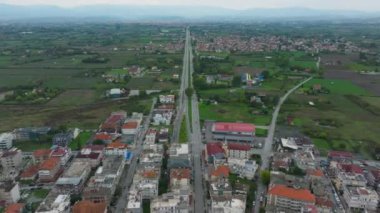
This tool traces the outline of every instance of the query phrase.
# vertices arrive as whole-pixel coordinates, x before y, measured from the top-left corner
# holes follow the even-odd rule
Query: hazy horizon
[[[67,8],[90,5],[97,5],[101,4],[108,5],[121,5],[152,6],[207,6],[241,10],[255,8],[259,9],[266,8],[291,8],[295,7],[300,8],[307,8],[321,10],[345,10],[358,11],[373,12],[380,11],[380,1],[372,0],[297,0],[268,0],[264,1],[260,0],[237,0],[233,1],[227,0],[153,0],[77,0],[51,0],[47,3],[46,0],[0,0],[0,4],[23,5],[47,5],[63,7]]]

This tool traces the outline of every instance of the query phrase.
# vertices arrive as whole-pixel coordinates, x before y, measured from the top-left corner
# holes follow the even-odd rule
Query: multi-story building
[[[75,213],[107,213],[107,207],[106,203],[103,202],[99,203],[95,203],[91,201],[86,200],[82,200],[75,203],[72,209],[72,212]]]
[[[48,133],[51,129],[51,127],[31,127],[29,128],[23,128],[15,129],[14,131],[15,139],[18,140],[34,140],[39,138],[44,135],[48,134]]]
[[[57,190],[61,193],[70,194],[77,194],[81,193],[82,190],[91,170],[91,165],[87,162],[74,161],[70,166],[56,182],[55,186]]]
[[[142,198],[140,192],[135,189],[135,186],[132,185],[129,191],[128,196],[127,210],[125,211],[128,213],[142,213]]]
[[[142,198],[145,199],[151,199],[157,196],[158,196],[158,190],[160,174],[160,169],[159,167],[153,168],[155,167],[151,168],[147,167],[148,168],[143,168],[138,170],[133,179],[133,183],[136,187],[136,188],[140,193]]]
[[[228,165],[232,173],[237,174],[241,177],[249,179],[253,179],[255,175],[258,168],[258,164],[256,164],[256,162],[252,160],[242,159],[233,158],[229,158],[228,161]]]
[[[228,143],[227,145],[228,157],[231,158],[245,159],[249,159],[251,154],[251,146],[247,144],[239,143]]]
[[[123,124],[127,116],[127,113],[123,111],[119,111],[121,112],[114,112],[107,118],[105,122],[101,124],[100,129],[101,132],[114,133],[120,133],[122,124]]]
[[[0,136],[0,149],[10,149],[12,146],[13,141],[14,137],[12,133],[1,133]]]
[[[1,154],[0,152],[1,159],[2,173],[2,177],[11,178],[17,176],[21,168],[22,160],[22,155],[21,150],[18,150],[17,148],[13,148],[11,149],[6,151]]]
[[[373,169],[369,169],[368,173],[366,173],[366,177],[368,181],[368,184],[371,186],[375,187],[379,185],[380,183],[380,169],[378,168],[371,168]]]
[[[120,140],[121,139],[116,139],[116,140],[109,144],[107,146],[105,150],[105,155],[115,155],[124,156],[127,151],[127,144],[122,143]]]
[[[76,161],[85,162],[91,163],[90,164],[92,168],[96,168],[100,163],[102,158],[103,158],[103,152],[96,151],[95,149],[86,147],[86,148],[81,149],[80,154],[79,152],[75,158]],[[104,145],[103,148],[104,150]]]
[[[155,144],[156,140],[157,132],[157,130],[153,128],[150,128],[146,133],[145,137],[144,144]]]
[[[191,170],[187,168],[179,168],[175,169],[171,169],[170,172],[170,188],[173,189],[188,189],[190,186],[191,174]]]
[[[315,205],[316,201],[316,197],[307,189],[294,188],[288,187],[284,185],[270,185],[267,195],[267,204],[273,207],[276,211],[274,212],[287,211],[285,210],[291,211],[300,212],[308,205]]]
[[[162,104],[171,104],[175,103],[175,95],[159,95],[159,102]]]
[[[235,195],[226,196],[218,195],[212,195],[211,198],[211,213],[243,213],[245,212],[246,204],[246,195],[237,194]]]
[[[60,159],[58,158],[50,158],[41,163],[38,174],[40,183],[41,182],[52,182],[56,181],[59,176],[62,172],[63,170],[61,166]]]
[[[180,213],[178,212],[184,213],[188,213],[190,208],[189,200],[187,199],[186,194],[184,198],[181,194],[170,192],[171,193],[166,193],[153,199],[151,202],[150,208],[151,212],[158,213]]]
[[[19,201],[20,197],[20,189],[18,183],[11,180],[7,180],[5,181],[1,181],[0,184],[0,201],[6,204],[9,204],[16,203]]]
[[[379,196],[376,191],[373,190],[366,187],[365,187],[344,186],[343,189],[343,196],[346,203],[350,209],[357,210],[376,211],[379,201]]]
[[[127,122],[123,124],[121,130],[122,128],[122,134],[128,135],[132,135],[136,134],[139,127],[139,123],[136,121],[127,121]]]
[[[53,150],[47,149],[38,149],[33,152],[33,160],[35,164],[37,164],[41,163],[46,160],[50,158],[52,151]]]
[[[53,157],[55,157],[60,159],[62,167],[63,166],[67,165],[66,164],[72,156],[72,153],[70,148],[66,147],[57,147],[51,152],[50,156]]]
[[[255,131],[255,125],[247,123],[235,123],[219,122],[215,122],[212,126],[212,139],[218,141],[238,142],[251,143],[254,141]]]
[[[168,168],[172,169],[173,168],[190,168],[190,163],[189,148],[188,144],[172,144],[169,149],[169,153]]]
[[[53,141],[53,146],[66,147],[68,146],[73,139],[73,135],[70,131],[69,133],[59,133],[55,135],[54,134]]]
[[[114,155],[112,156],[105,156],[103,161],[103,165],[97,169],[94,176],[91,177],[87,185],[83,191],[82,195],[84,200],[89,200],[95,202],[95,203],[102,202],[109,204],[114,193],[115,193],[116,187],[119,182],[122,173],[124,169],[125,163],[123,156]]]
[[[70,195],[68,194],[60,194],[53,189],[41,203],[35,212],[38,213],[70,213]]]
[[[364,176],[364,172],[362,168],[354,164],[338,164],[337,169],[336,177],[334,181],[338,189],[342,190],[342,189],[344,185],[355,186],[361,186],[363,187],[367,185],[367,180]]]

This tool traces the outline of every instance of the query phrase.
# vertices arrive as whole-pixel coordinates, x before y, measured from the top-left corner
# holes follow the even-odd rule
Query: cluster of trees
[[[6,95],[5,99],[5,103],[32,103],[30,104],[39,103],[43,103],[52,98],[56,97],[61,91],[61,89],[55,88],[51,88],[45,87],[47,88],[34,88],[36,89],[30,88],[17,88],[13,90],[13,94]]]

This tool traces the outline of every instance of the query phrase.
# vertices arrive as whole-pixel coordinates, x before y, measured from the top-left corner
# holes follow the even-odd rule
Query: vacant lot
[[[312,79],[303,86],[307,88],[311,87],[316,84],[320,84],[321,86],[326,88],[329,89],[332,94],[340,95],[344,95],[348,94],[353,95],[370,95],[372,94],[365,89],[358,86],[354,84],[350,81],[348,80],[328,79]]]
[[[47,105],[52,106],[71,106],[89,104],[94,102],[96,97],[95,96],[95,92],[92,90],[69,90],[64,92],[55,98],[50,101]]]

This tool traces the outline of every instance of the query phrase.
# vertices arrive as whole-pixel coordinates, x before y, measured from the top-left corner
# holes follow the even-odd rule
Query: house
[[[22,160],[22,151],[16,148],[12,148],[12,149],[6,151],[2,153],[0,153],[0,157],[2,169],[2,176],[5,177],[13,178],[17,176],[18,176],[19,172],[21,168]]]
[[[190,182],[192,174],[191,175],[191,170],[187,168],[178,168],[176,169],[171,169],[170,172],[170,188],[172,189],[177,188],[181,189],[182,188],[189,188],[190,186]]]
[[[215,122],[212,126],[212,136],[213,140],[220,141],[234,142],[238,142],[253,143],[255,134],[255,125],[247,123],[237,123],[219,122]]]
[[[147,132],[146,133],[145,137],[144,144],[155,144],[157,135],[157,130],[153,128],[149,128]]]
[[[271,185],[267,193],[267,205],[270,205],[279,211],[287,211],[285,210],[292,211],[301,212],[304,207],[308,205],[315,205],[316,201],[316,197],[307,189],[297,188],[293,188],[283,185],[279,185]]]
[[[210,176],[211,181],[216,181],[220,179],[224,179],[228,178],[230,172],[230,168],[226,165],[220,165],[213,171],[212,171]]]
[[[33,152],[33,160],[35,164],[39,164],[51,157],[50,156],[52,151],[49,149],[38,149]]]
[[[47,196],[40,204],[35,212],[38,213],[70,213],[70,195],[68,194],[60,194],[53,189]]]
[[[112,134],[113,133],[120,133],[122,124],[123,124],[127,116],[127,113],[123,111],[119,111],[121,112],[114,112],[107,118],[105,122],[101,124],[100,128],[100,132],[104,132]]]
[[[53,140],[53,144],[54,146],[67,147],[73,139],[73,134],[71,133],[57,133],[59,134],[54,135]]]
[[[32,127],[28,128],[19,128],[14,130],[13,132],[16,140],[25,141],[30,140],[34,140],[39,138],[44,135],[47,135],[50,130],[51,130],[51,127]]]
[[[206,144],[205,155],[207,159],[207,161],[211,163],[212,162],[216,159],[225,159],[226,157],[226,152],[223,148],[223,146],[221,142],[215,142],[213,143],[208,143]]]
[[[159,95],[159,102],[162,104],[174,104],[175,102],[175,95]]]
[[[51,157],[55,158],[59,158],[62,166],[65,166],[66,164],[72,156],[72,153],[70,148],[66,147],[57,147],[53,149],[50,155]]]
[[[124,156],[127,151],[127,144],[122,143],[120,140],[121,139],[116,139],[116,140],[109,144],[107,146],[105,150],[105,155],[115,155]]]
[[[11,180],[0,181],[0,201],[6,204],[6,205],[9,204],[16,203],[19,201],[20,197],[20,190],[19,185],[18,183]]]
[[[95,203],[91,201],[86,200],[82,200],[75,203],[72,209],[72,213],[107,213],[107,207],[106,203],[102,202],[98,203]]]
[[[80,194],[89,175],[91,171],[91,167],[89,163],[87,162],[74,161],[70,166],[58,179],[55,184],[56,190],[64,194]]]
[[[96,170],[95,175],[90,178],[87,185],[82,192],[82,196],[84,200],[89,200],[95,202],[95,203],[104,202],[108,205],[111,201],[111,199],[115,192],[117,186],[120,180],[121,175],[124,169],[125,163],[123,156],[115,155],[111,155],[109,156],[105,156],[102,166],[101,166]]]
[[[25,205],[26,204],[20,203],[15,203],[8,205],[5,209],[4,213],[23,213]]]
[[[346,203],[351,210],[376,211],[378,206],[379,200],[379,196],[376,191],[373,190],[366,187],[344,186],[343,191],[343,197]]]
[[[20,178],[20,180],[25,180],[23,181],[27,180],[25,181],[31,180],[33,181],[37,179],[38,172],[39,168],[39,164],[34,164],[36,165],[31,165],[21,173]]]
[[[1,133],[0,136],[0,149],[10,149],[12,146],[13,141],[14,137],[12,133]]]
[[[122,134],[131,135],[132,135],[136,134],[139,127],[139,123],[136,121],[127,121],[127,122],[123,124],[122,129]]]
[[[42,162],[39,168],[38,174],[39,178],[38,180],[41,182],[55,182],[63,170],[61,167],[61,163],[59,158],[50,158]]]
[[[104,142],[104,143],[108,143],[112,142],[113,138],[113,136],[112,135],[107,133],[108,132],[100,132],[102,133],[97,133],[95,136],[95,140],[100,140]]]
[[[252,149],[250,145],[241,143],[228,143],[227,147],[228,155],[229,158],[249,159],[249,158],[251,154],[251,149]]]

